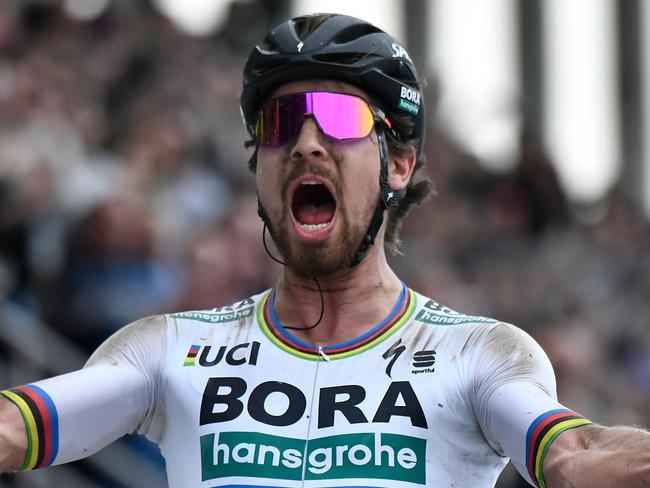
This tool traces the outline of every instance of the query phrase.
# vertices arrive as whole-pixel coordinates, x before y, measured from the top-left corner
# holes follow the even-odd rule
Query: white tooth
[[[315,224],[300,224],[301,229],[302,229],[308,232],[313,232],[317,230],[321,229],[325,227],[330,223],[328,222],[329,223]]]
[[[300,183],[303,185],[320,185],[323,184],[319,182],[314,180],[306,180]]]

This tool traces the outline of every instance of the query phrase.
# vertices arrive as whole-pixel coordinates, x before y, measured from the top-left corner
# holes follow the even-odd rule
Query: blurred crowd
[[[258,246],[261,234],[254,208],[254,182],[245,166],[248,156],[242,142],[247,138],[239,119],[238,98],[243,57],[226,35],[206,42],[184,35],[145,5],[109,13],[90,23],[75,22],[53,3],[36,3],[27,8],[0,7],[0,186],[0,285],[10,299],[26,305],[53,326],[90,351],[113,331],[137,317],[158,312],[224,304],[270,285],[275,271]]]
[[[273,285],[278,269],[261,247],[262,226],[256,214],[254,182],[245,165],[251,153],[242,144],[248,138],[239,119],[238,100],[244,54],[267,27],[263,12],[231,12],[232,20],[219,34],[199,40],[181,33],[142,2],[125,3],[90,22],[74,21],[54,3],[0,2],[0,299],[18,304],[89,352],[111,333],[132,320],[155,313],[224,305]],[[409,286],[459,311],[495,317],[519,325],[541,342],[556,368],[559,394],[565,404],[598,422],[650,425],[650,224],[615,191],[601,204],[582,208],[568,203],[551,165],[530,134],[521,135],[521,159],[516,169],[506,174],[490,174],[435,127],[427,135],[428,170],[439,195],[411,213],[404,226],[405,254],[391,259],[394,267]]]

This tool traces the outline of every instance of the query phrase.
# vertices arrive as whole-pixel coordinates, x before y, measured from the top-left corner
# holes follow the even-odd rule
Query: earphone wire
[[[321,304],[320,314],[318,319],[314,325],[307,327],[302,327],[284,326],[284,329],[297,330],[309,330],[314,328],[320,324],[323,318],[324,314],[324,297],[322,289],[320,284],[318,280],[315,275],[312,275],[312,278],[315,282],[317,286],[319,293]],[[286,266],[286,263],[277,258],[272,254],[268,248],[266,240],[266,234],[267,226],[266,222],[263,222],[263,232],[262,237],[264,249],[270,258],[281,265]]]

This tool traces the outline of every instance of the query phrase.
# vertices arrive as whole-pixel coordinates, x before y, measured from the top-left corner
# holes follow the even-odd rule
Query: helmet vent
[[[313,59],[321,62],[341,64],[347,64],[352,65],[356,63],[368,55],[365,53],[326,53],[322,54],[314,55]]]
[[[336,16],[333,14],[318,14],[311,16],[303,16],[293,19],[293,23],[295,31],[301,41],[305,41],[309,35],[315,31],[318,27],[330,18]]]
[[[265,74],[266,72],[274,70],[282,66],[290,60],[286,58],[276,58],[274,61],[256,66],[251,70],[251,76],[259,76]]]
[[[272,36],[269,32],[265,37],[261,44],[259,45],[258,49],[261,49],[267,52],[277,52],[278,48],[278,46],[276,40],[273,35]]]
[[[300,40],[304,41],[309,32],[307,28],[305,28],[306,20],[307,22],[308,17],[299,17],[294,20],[294,28],[296,33],[297,33]]]
[[[333,43],[342,44],[354,41],[367,35],[376,33],[381,31],[373,25],[362,23],[364,24],[355,24],[343,29],[337,33],[335,37],[332,38],[331,42]]]

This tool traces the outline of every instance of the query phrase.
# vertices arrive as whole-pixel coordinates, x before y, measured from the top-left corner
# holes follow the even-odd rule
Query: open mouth
[[[327,185],[317,179],[307,178],[298,183],[293,192],[291,208],[294,218],[300,229],[306,232],[311,233],[324,229],[332,223],[336,210],[336,201]]]

